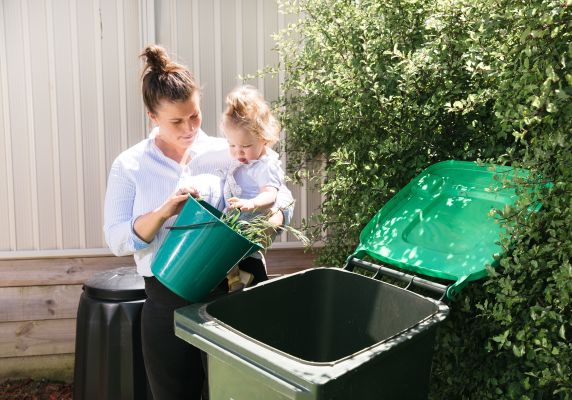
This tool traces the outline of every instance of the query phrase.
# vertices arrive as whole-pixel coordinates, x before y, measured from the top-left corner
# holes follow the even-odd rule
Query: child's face
[[[228,141],[230,154],[235,159],[243,163],[247,164],[249,160],[256,160],[266,153],[265,141],[251,134],[244,129],[228,125],[230,124],[225,124],[225,133]]]

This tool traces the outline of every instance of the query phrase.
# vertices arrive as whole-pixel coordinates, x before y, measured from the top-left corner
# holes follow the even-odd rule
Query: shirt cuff
[[[144,249],[150,246],[152,242],[156,239],[154,238],[151,242],[147,242],[140,238],[135,231],[134,226],[136,218],[133,218],[131,222],[131,235],[134,248],[135,251],[140,251],[138,250]]]

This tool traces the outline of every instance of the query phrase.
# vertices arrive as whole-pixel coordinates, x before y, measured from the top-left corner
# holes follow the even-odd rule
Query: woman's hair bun
[[[157,73],[164,73],[169,70],[168,66],[172,63],[169,57],[164,48],[153,44],[146,47],[141,55],[145,59],[146,65],[146,70],[151,70]]]
[[[200,90],[190,71],[185,66],[172,61],[163,47],[155,44],[151,44],[146,46],[140,56],[145,62],[142,74],[142,89],[143,99],[148,111],[155,113],[161,101],[165,99],[172,102],[187,100],[194,93]]]

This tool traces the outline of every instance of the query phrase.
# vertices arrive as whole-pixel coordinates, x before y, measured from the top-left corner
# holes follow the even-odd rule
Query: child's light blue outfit
[[[282,170],[281,163],[276,152],[267,147],[267,154],[262,156],[257,160],[249,160],[247,164],[242,163],[234,159],[228,170],[225,179],[224,192],[225,206],[229,206],[228,200],[232,197],[236,197],[242,199],[252,199],[260,194],[261,188],[269,186],[277,189],[284,184],[284,171]],[[248,219],[259,213],[255,211],[254,213],[243,213],[243,219]]]
[[[277,153],[267,147],[266,154],[262,156],[257,160],[249,160],[247,164],[242,163],[234,159],[226,173],[224,188],[225,209],[229,207],[228,199],[235,197],[246,200],[254,198],[260,193],[261,188],[269,186],[278,188],[284,185],[284,173]],[[253,210],[255,211],[241,212],[240,219],[252,219],[266,210]],[[266,265],[263,254],[259,251],[249,256],[254,258],[261,259],[266,268]]]

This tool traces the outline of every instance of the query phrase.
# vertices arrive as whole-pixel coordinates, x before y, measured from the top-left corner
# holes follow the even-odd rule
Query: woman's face
[[[158,138],[166,144],[173,150],[180,151],[185,151],[191,146],[196,137],[202,122],[202,116],[200,108],[200,95],[197,90],[190,98],[184,101],[173,102],[165,99],[161,101],[155,113],[148,112],[149,117],[159,128]]]
[[[265,141],[251,134],[243,128],[235,127],[230,124],[225,124],[224,129],[229,146],[229,150],[232,157],[242,163],[247,163],[251,160],[256,160],[266,153]]]

